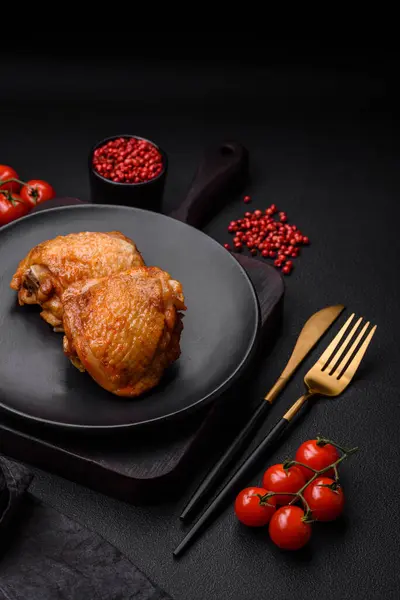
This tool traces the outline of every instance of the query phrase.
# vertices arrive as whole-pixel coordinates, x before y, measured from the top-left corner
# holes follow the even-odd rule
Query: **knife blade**
[[[265,397],[265,400],[271,404],[286,385],[297,369],[313,348],[341,313],[344,309],[344,305],[334,305],[323,309],[315,313],[307,320],[300,333],[292,353],[284,369],[279,377]]]

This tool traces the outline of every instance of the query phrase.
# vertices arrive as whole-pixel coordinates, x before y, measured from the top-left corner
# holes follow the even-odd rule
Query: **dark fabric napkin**
[[[124,555],[101,537],[31,496],[27,491],[32,476],[25,467],[0,455],[0,600],[171,600],[170,596],[158,588]]]

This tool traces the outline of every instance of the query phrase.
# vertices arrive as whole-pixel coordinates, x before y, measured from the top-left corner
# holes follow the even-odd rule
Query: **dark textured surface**
[[[5,600],[54,600],[58,598],[69,600],[81,600],[88,598],[95,600],[111,600],[136,598],[134,600],[168,600],[169,596],[158,588],[119,551],[101,537],[25,493],[32,477],[30,472],[23,466],[0,456],[0,529],[1,533],[0,548],[0,599]]]
[[[351,600],[356,597],[395,600],[399,594],[399,529],[397,472],[399,461],[398,427],[400,416],[398,371],[400,322],[397,283],[399,200],[399,146],[398,99],[392,95],[397,70],[395,57],[391,56],[367,73],[363,62],[340,71],[320,61],[317,68],[227,64],[136,64],[97,62],[88,67],[84,59],[60,66],[48,61],[24,71],[19,61],[3,65],[3,74],[11,83],[1,90],[3,116],[0,159],[19,168],[22,176],[41,176],[53,182],[59,194],[87,198],[86,154],[93,141],[122,129],[144,134],[158,142],[168,152],[170,163],[165,199],[166,210],[171,210],[185,193],[204,146],[228,136],[242,141],[250,150],[253,208],[275,201],[309,236],[313,244],[303,251],[287,284],[282,332],[271,357],[260,368],[250,400],[256,401],[269,387],[287,359],[301,325],[317,308],[340,302],[377,323],[379,328],[356,379],[345,395],[335,400],[319,400],[298,423],[271,460],[292,455],[300,442],[320,432],[346,444],[360,445],[360,451],[342,469],[347,502],[345,517],[337,524],[317,526],[308,550],[289,556],[272,547],[264,531],[250,531],[239,526],[230,509],[182,559],[175,563],[171,553],[184,534],[178,516],[185,500],[160,506],[134,508],[41,472],[32,487],[35,494],[95,529],[122,550],[155,581],[177,600],[249,600],[253,598]],[[264,428],[264,434],[303,389],[299,373],[273,408]],[[241,214],[245,207],[236,199],[207,229],[219,241],[227,242],[226,221]],[[317,348],[302,369],[303,374],[321,351]],[[47,86],[48,99],[34,91]],[[193,474],[193,487],[201,476]]]

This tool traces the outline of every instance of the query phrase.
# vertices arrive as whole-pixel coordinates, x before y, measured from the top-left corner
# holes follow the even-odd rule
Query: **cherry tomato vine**
[[[7,165],[0,165],[0,226],[5,225],[25,215],[38,204],[50,200],[55,197],[55,192],[52,186],[47,182],[42,180],[34,179],[25,182],[20,179],[16,171],[11,167]]]
[[[303,547],[311,537],[311,524],[315,521],[332,521],[342,514],[345,500],[343,490],[339,480],[338,467],[347,458],[358,450],[358,448],[346,448],[320,435],[316,439],[305,442],[298,448],[294,460],[288,459],[282,463],[273,465],[265,471],[261,487],[250,487],[241,491],[236,499],[234,508],[237,518],[244,524],[251,527],[260,527],[269,524],[269,534],[272,541],[280,548],[286,550],[297,550]],[[295,506],[299,502],[303,506]]]
[[[328,439],[320,436],[316,438],[318,444],[322,446],[329,444],[337,448],[342,453],[336,461],[319,470],[314,469],[308,465],[295,460],[288,460],[283,463],[283,469],[287,470],[294,466],[297,466],[309,469],[315,474],[296,492],[285,492],[285,495],[294,496],[288,505],[293,505],[296,501],[301,500],[306,510],[302,520],[307,523],[311,523],[315,521],[312,517],[312,511],[303,493],[307,488],[326,473],[333,469],[335,473],[335,478],[331,484],[319,484],[323,487],[330,488],[333,492],[337,492],[340,485],[338,472],[337,468],[340,463],[358,450],[357,447],[347,449]],[[270,498],[281,495],[277,492],[267,492],[267,494],[259,496],[261,503],[266,503]]]
[[[55,194],[54,190],[50,184],[42,180],[32,180],[25,182],[17,178],[13,177],[0,182],[2,186],[10,184],[19,184],[21,186],[20,194],[23,201],[32,207],[40,203],[53,198]],[[0,193],[5,193],[8,189],[0,189]]]

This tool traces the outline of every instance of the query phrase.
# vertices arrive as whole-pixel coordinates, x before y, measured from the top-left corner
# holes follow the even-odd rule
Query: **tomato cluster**
[[[297,450],[294,461],[273,465],[265,471],[262,482],[262,487],[250,487],[241,491],[236,499],[234,508],[237,518],[245,525],[255,527],[269,525],[269,534],[272,541],[279,547],[286,550],[296,550],[302,548],[311,537],[311,521],[332,521],[342,514],[344,507],[344,494],[337,478],[336,463],[342,459],[336,446],[319,438],[304,442]],[[300,502],[302,506],[295,505]]]
[[[0,165],[0,226],[5,225],[27,214],[36,205],[51,199],[55,196],[54,190],[50,184],[45,181],[36,179],[25,182],[20,180],[16,171],[12,168],[6,165]]]

